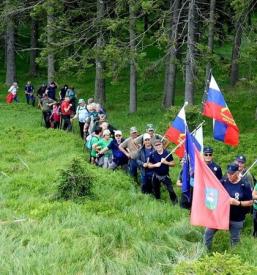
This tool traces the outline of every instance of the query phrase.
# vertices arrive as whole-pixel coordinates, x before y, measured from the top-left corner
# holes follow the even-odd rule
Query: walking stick
[[[249,171],[257,162],[257,158],[252,164],[245,172],[245,173],[240,176],[243,177],[249,172]]]

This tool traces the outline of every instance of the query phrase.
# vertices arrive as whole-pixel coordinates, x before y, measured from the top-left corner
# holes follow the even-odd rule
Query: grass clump
[[[70,166],[66,169],[61,169],[60,174],[58,178],[59,182],[58,189],[58,193],[57,197],[60,198],[67,200],[71,199],[72,200],[77,199],[83,197],[92,195],[93,178],[91,174],[90,176],[90,171],[83,165],[81,160],[77,158],[74,158],[71,162]]]
[[[218,253],[214,253],[213,255],[203,257],[203,258],[197,261],[188,262],[180,262],[175,269],[175,274],[179,275],[198,274],[204,275],[211,274],[222,274],[226,275],[233,274],[256,274],[257,268],[251,265],[247,262],[243,262],[238,255],[234,255],[227,253],[222,254]]]

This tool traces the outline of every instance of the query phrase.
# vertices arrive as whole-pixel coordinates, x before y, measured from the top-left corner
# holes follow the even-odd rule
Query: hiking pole
[[[240,176],[243,177],[249,172],[249,171],[257,162],[257,158],[252,164],[245,172],[245,173]]]
[[[184,144],[185,140],[184,138],[169,154],[165,157],[165,160],[173,153],[182,145]],[[205,124],[205,121],[203,121],[189,134],[195,134],[196,131]]]

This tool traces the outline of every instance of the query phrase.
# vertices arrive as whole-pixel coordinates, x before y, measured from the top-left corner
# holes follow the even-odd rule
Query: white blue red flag
[[[214,122],[213,127],[213,134],[215,139],[223,142],[226,144],[233,146],[237,146],[239,142],[239,130],[229,109],[219,88],[212,74],[211,77],[208,89],[204,99],[203,106],[203,115],[208,117],[213,118]]]
[[[168,140],[177,145],[181,143],[182,143],[180,147],[175,151],[176,155],[180,158],[183,158],[185,150],[184,145],[182,142],[185,138],[186,124],[186,119],[184,106],[183,106],[175,119],[171,124],[167,131],[166,130],[165,136],[166,136]]]

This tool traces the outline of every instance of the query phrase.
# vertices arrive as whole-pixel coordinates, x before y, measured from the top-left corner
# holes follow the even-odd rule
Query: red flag
[[[229,230],[230,200],[230,196],[222,185],[204,161],[199,153],[195,147],[195,164],[194,185],[192,205],[191,214],[191,224],[197,226],[202,226],[215,229]]]

